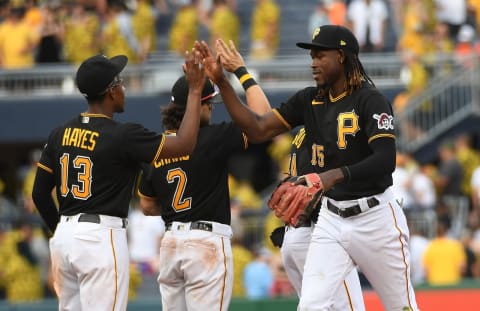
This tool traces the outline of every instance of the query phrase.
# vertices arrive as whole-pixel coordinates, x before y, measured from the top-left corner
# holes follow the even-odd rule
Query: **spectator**
[[[425,270],[422,261],[423,256],[428,245],[429,241],[424,235],[421,230],[419,230],[415,224],[409,221],[410,238],[410,242],[411,266],[411,270],[410,270],[412,282],[414,286],[422,284],[426,281],[425,276]]]
[[[22,0],[15,0],[17,1],[12,1],[7,19],[0,25],[0,68],[6,69],[27,68],[34,65],[34,52],[38,43],[38,33],[23,18],[25,14],[25,6]]]
[[[273,274],[270,266],[270,262],[272,255],[268,249],[264,247],[257,247],[254,251],[254,259],[245,268],[243,277],[246,293],[246,297],[252,299],[268,298],[269,296],[270,290],[273,284]]]
[[[424,1],[412,0],[407,0],[403,5],[402,32],[399,36],[399,39],[397,43],[397,50],[401,52],[409,50],[418,55],[423,56],[431,50],[431,48],[427,39],[427,34],[433,31],[434,18],[430,12],[432,12]]]
[[[402,53],[402,59],[404,63],[400,72],[400,79],[405,86],[405,90],[396,95],[393,101],[393,107],[400,121],[400,129],[408,139],[414,139],[422,135],[423,135],[423,130],[416,124],[410,120],[402,117],[402,113],[413,98],[420,94],[428,86],[429,78],[428,71],[418,55],[412,50],[404,50]],[[424,116],[428,116],[431,111],[431,105],[430,101],[426,101],[421,104],[418,113]]]
[[[155,24],[156,22],[156,14],[154,8],[150,2],[150,0],[137,0],[136,3],[137,4],[132,19],[132,25],[136,38],[137,38],[142,51],[146,54],[155,51],[156,47],[156,38],[157,36]]]
[[[0,270],[0,277],[4,280],[6,297],[9,302],[14,303],[37,301],[43,298],[44,294],[44,285],[42,281],[41,270],[39,264],[39,258],[37,258],[32,248],[32,242],[34,238],[32,228],[26,223],[17,223],[15,230],[5,233],[0,250],[0,256],[2,264]]]
[[[476,63],[476,57],[480,52],[480,46],[477,42],[475,30],[471,25],[466,24],[461,26],[458,32],[457,38],[457,42],[454,49],[455,55],[458,62],[462,64],[466,68],[472,68]]]
[[[463,174],[463,178],[461,182],[461,189],[463,194],[471,198],[471,183],[473,172],[475,168],[480,166],[480,153],[473,148],[471,138],[468,133],[464,133],[457,136],[454,140],[455,156],[462,168]]]
[[[24,18],[27,23],[36,31],[39,31],[44,21],[44,15],[41,8],[39,7],[38,2],[37,0],[25,0],[25,6],[26,10]]]
[[[20,210],[14,203],[13,201],[8,198],[4,195],[5,186],[5,182],[0,178],[0,220],[4,225],[8,227],[10,225],[7,225],[19,219],[21,215]]]
[[[471,181],[471,192],[470,197],[472,205],[471,207],[470,220],[469,219],[470,224],[473,228],[480,227],[480,166],[477,166],[474,170],[472,174]],[[480,234],[478,237],[480,238]],[[478,232],[480,233],[480,230]],[[480,247],[479,250],[480,252]]]
[[[214,0],[214,5],[212,15],[209,23],[210,35],[210,43],[213,45],[216,39],[220,38],[226,42],[232,40],[237,47],[239,46],[240,30],[240,22],[236,12],[231,9],[226,0]]]
[[[252,253],[244,246],[243,242],[245,230],[241,217],[242,206],[239,200],[235,199],[231,199],[231,225],[233,233],[231,243],[233,262],[233,270],[234,268],[233,276],[234,282],[233,284],[232,297],[245,297],[245,286],[243,280],[243,276],[245,268],[253,259]]]
[[[466,267],[466,255],[462,243],[459,241],[448,237],[448,231],[450,227],[450,219],[446,214],[437,218],[437,236],[430,242],[425,251],[422,261],[426,272],[427,280],[429,285],[454,285],[460,282]]]
[[[480,1],[474,0],[468,0],[467,3],[467,20],[473,25],[475,25],[477,33],[480,32]],[[469,17],[471,18],[469,21]]]
[[[133,30],[132,15],[127,10],[126,6],[122,0],[110,0],[108,7],[108,18],[103,28],[101,36],[103,46],[104,54],[109,57],[121,54],[126,55],[128,58],[130,63],[135,64],[143,62],[146,58],[146,52],[141,45]]]
[[[451,73],[452,68],[451,61],[451,57],[453,53],[455,48],[454,43],[450,38],[448,32],[448,25],[442,22],[438,22],[435,27],[435,30],[433,36],[433,47],[434,49],[431,54],[433,56],[433,60],[439,60],[439,62],[432,64],[434,71],[434,75],[439,76],[443,76]]]
[[[463,274],[463,278],[468,278],[472,279],[480,276],[479,273],[480,271],[478,270],[479,266],[477,256],[472,246],[473,236],[471,230],[465,229],[461,236],[461,241],[463,245],[466,256],[466,268]]]
[[[145,216],[140,208],[137,201],[134,199],[133,206],[128,216],[129,220],[128,232],[129,244],[130,258],[133,264],[135,264],[142,275],[152,275],[158,272],[158,263],[160,244],[162,238],[165,231],[165,224],[161,216]]]
[[[270,289],[270,297],[292,297],[296,296],[296,292],[294,288],[289,280],[283,263],[280,254],[275,254],[272,256],[271,267],[273,274],[274,278],[273,283]]]
[[[40,28],[40,38],[37,49],[37,53],[35,59],[35,63],[57,63],[63,61],[62,53],[63,47],[64,29],[64,25],[60,11],[60,2],[54,1],[43,6],[43,22]]]
[[[410,184],[411,174],[411,170],[408,166],[409,162],[409,156],[405,153],[398,151],[396,157],[396,168],[392,174],[393,184],[394,189],[397,194],[399,203],[404,209],[408,209],[413,203],[413,198],[409,190]]]
[[[317,0],[317,3],[313,11],[309,17],[308,26],[308,34],[313,34],[314,30],[318,27],[324,25],[331,24],[329,13],[328,5],[324,2],[327,2],[323,0]]]
[[[37,164],[40,159],[41,153],[41,149],[35,149],[30,152],[30,162],[25,175],[22,181],[22,198],[24,206],[27,213],[36,213],[35,205],[33,201],[32,196],[33,185],[37,168]]]
[[[170,51],[182,55],[186,50],[190,50],[198,36],[199,25],[196,8],[191,0],[177,0],[176,5],[178,6],[173,23],[169,31],[169,42],[168,46]]]
[[[347,6],[347,17],[348,23],[359,43],[360,47],[360,51],[367,52],[381,52],[384,50],[385,42],[385,35],[387,28],[388,8],[383,0],[354,0]]]
[[[64,22],[64,49],[63,49],[65,60],[73,64],[78,65],[85,59],[92,55],[97,55],[100,51],[99,45],[100,27],[100,21],[97,15],[80,2],[76,2],[69,4],[71,6],[69,15],[66,18]]]
[[[331,24],[336,25],[345,25],[346,21],[346,11],[347,9],[346,4],[344,0],[324,0],[326,3],[329,13],[329,19]]]
[[[439,156],[440,162],[438,166],[438,173],[437,177],[434,181],[438,192],[440,197],[447,196],[452,196],[456,197],[464,195],[463,194],[461,189],[461,185],[463,178],[464,173],[461,165],[455,156],[455,152],[453,142],[449,140],[443,142],[439,148]]]
[[[255,0],[255,6],[252,13],[251,36],[250,58],[257,60],[265,60],[272,59],[277,53],[280,31],[279,27],[280,19],[280,8],[274,0]]]
[[[458,40],[457,39],[457,35],[459,31],[461,26],[466,22],[467,16],[467,7],[466,0],[457,0],[453,1],[449,0],[434,0],[436,16],[438,21],[444,22],[448,25],[450,38],[454,41]]]

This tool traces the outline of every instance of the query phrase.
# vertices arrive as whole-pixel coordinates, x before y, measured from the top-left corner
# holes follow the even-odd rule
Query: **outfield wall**
[[[417,301],[421,311],[448,311],[452,310],[465,311],[480,311],[480,280],[466,280],[457,286],[443,287],[437,287],[421,286],[416,289]],[[296,310],[298,300],[294,298],[283,298],[281,299],[253,300],[241,299],[233,299],[228,311],[291,311]],[[10,305],[0,301],[0,311],[55,311],[57,308],[55,300],[47,300],[32,304],[26,304]],[[156,311],[161,310],[161,306],[160,297],[156,297],[146,299],[144,298],[132,301],[128,304],[128,311]],[[367,311],[382,311],[384,310],[377,295],[371,291],[365,291],[364,296]]]

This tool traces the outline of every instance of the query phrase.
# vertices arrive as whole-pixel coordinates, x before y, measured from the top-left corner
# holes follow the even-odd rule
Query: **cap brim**
[[[117,69],[117,75],[124,69],[128,62],[128,60],[127,56],[123,55],[118,55],[111,58],[110,59],[111,62],[114,63]]]
[[[336,49],[331,47],[319,44],[313,43],[300,42],[295,44],[297,45],[295,46],[305,49],[323,49],[327,50],[332,49]]]

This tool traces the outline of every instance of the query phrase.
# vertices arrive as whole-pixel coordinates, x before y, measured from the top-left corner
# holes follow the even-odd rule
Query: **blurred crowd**
[[[280,36],[281,0],[255,0],[250,24],[247,28],[237,12],[241,1],[229,0],[158,0],[154,2],[147,0],[12,0],[0,2],[0,69],[13,69],[30,67],[40,63],[68,62],[75,65],[92,54],[103,53],[109,56],[126,53],[133,63],[143,64],[153,52],[167,52],[158,50],[158,37],[166,36],[168,53],[178,54],[188,49],[204,30],[211,40],[218,37],[240,44],[241,31],[250,30],[249,58],[258,60],[271,59],[277,55]],[[480,278],[480,155],[475,138],[469,132],[451,138],[441,143],[434,162],[421,164],[411,155],[399,151],[393,184],[409,221],[411,237],[411,273],[414,284],[453,285],[465,278]],[[433,76],[448,73],[450,65],[434,66],[434,60],[448,54],[460,57],[480,51],[477,40],[480,29],[480,0],[328,0],[312,1],[310,18],[304,33],[311,33],[314,27],[329,23],[346,25],[354,31],[360,43],[362,53],[394,51],[401,53],[405,62],[402,78],[406,85],[405,92],[398,94],[393,103],[397,112],[401,112],[410,98],[423,90]],[[3,195],[6,184],[0,181],[0,297],[12,302],[29,301],[53,296],[49,272],[48,234],[30,197],[33,181],[40,150],[32,150],[29,164],[18,170],[19,185],[16,198]],[[232,215],[234,270],[235,283],[233,293],[235,297],[261,298],[296,295],[287,278],[279,254],[268,238],[273,229],[282,225],[266,208],[265,199],[270,194],[254,186],[251,180],[231,176],[230,185]],[[157,274],[159,243],[165,227],[160,217],[144,217],[134,200],[131,207],[129,233],[131,259],[131,298],[140,295],[142,280]],[[273,161],[279,180],[287,170],[292,135],[281,135],[272,141],[267,150],[269,158]],[[396,39],[393,51],[388,48],[389,28]]]
[[[235,0],[0,0],[0,64],[3,69],[30,67],[37,63],[67,62],[77,64],[88,56],[99,53],[109,56],[125,54],[136,64],[144,63],[152,52],[180,54],[192,47],[194,40],[201,39],[212,42],[216,38],[233,41],[239,48],[249,51],[249,58],[260,60],[274,58],[278,53],[280,36],[288,33],[287,18],[281,7],[289,2],[284,0],[255,0],[248,3],[254,7],[247,9]],[[410,57],[426,58],[445,53],[467,54],[473,51],[478,52],[477,35],[480,28],[480,2],[476,0],[313,0],[299,2],[299,6],[306,6],[310,15],[305,21],[305,33],[295,33],[300,39],[311,34],[316,27],[325,24],[337,24],[349,27],[355,34],[359,41],[361,52],[374,52],[397,51]],[[241,37],[248,31],[248,46],[241,46]],[[160,47],[158,38],[166,38],[166,47]]]

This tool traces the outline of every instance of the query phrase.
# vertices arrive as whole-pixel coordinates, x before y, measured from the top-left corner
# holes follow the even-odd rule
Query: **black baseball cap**
[[[171,99],[174,104],[184,107],[186,107],[188,95],[189,87],[188,82],[184,74],[183,76],[178,79],[173,86],[171,90],[171,95],[172,95]],[[202,91],[201,103],[203,104],[207,102],[217,102],[216,97],[219,93],[216,87],[207,76],[204,87]]]
[[[79,90],[86,98],[93,98],[105,92],[108,87],[124,68],[128,62],[128,58],[124,55],[118,55],[111,58],[108,58],[104,55],[99,54],[86,59],[78,68],[76,76],[76,83]]]
[[[348,50],[356,54],[360,53],[359,52],[359,45],[357,40],[352,32],[347,28],[343,26],[335,25],[323,25],[323,26],[316,28],[314,32],[313,31],[312,41],[307,43],[303,42],[296,43],[297,46],[304,49],[341,49]]]

